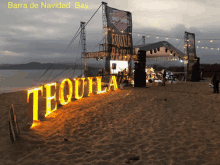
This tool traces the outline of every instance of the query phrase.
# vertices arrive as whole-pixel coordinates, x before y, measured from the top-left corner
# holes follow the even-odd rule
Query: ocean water
[[[46,70],[0,70],[0,93],[6,93],[18,91],[22,90],[29,89],[33,86],[33,87],[37,87],[44,83],[45,81],[48,82],[52,83],[52,82],[61,81],[65,78],[72,78],[81,75],[81,70],[79,70],[71,71],[67,70],[61,74],[60,73],[64,70],[53,70],[52,74],[51,72],[52,70],[47,71],[43,77],[41,78],[40,78]],[[56,77],[59,73],[60,75],[54,79],[52,78]],[[52,79],[53,79],[53,80],[51,81],[50,80]],[[40,79],[39,80],[39,81],[36,80]],[[48,77],[49,75],[49,79]]]

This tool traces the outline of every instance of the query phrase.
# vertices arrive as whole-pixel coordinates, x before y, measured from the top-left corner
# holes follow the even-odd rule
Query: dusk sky
[[[15,0],[11,1],[1,0],[0,5],[0,64],[11,63],[25,63],[34,61],[43,63],[50,62],[63,62],[74,63],[75,59],[80,56],[79,35],[63,55],[62,54],[74,36],[80,25],[80,21],[87,22],[100,5],[102,1],[98,0],[89,1],[84,0],[71,2],[64,0],[46,0],[42,1],[22,0]],[[200,59],[200,63],[220,63],[220,50],[216,50],[220,47],[220,0],[172,0],[174,1],[165,0],[106,0],[108,6],[122,10],[129,11],[132,13],[133,28],[133,46],[138,42],[144,34],[137,35],[144,32],[146,37],[145,44],[161,41],[166,41],[165,37],[156,38],[157,35],[162,36],[166,36],[169,38],[167,41],[176,47],[183,52],[184,43],[183,39],[185,30],[195,34],[196,38],[197,54]],[[86,34],[87,52],[92,52],[100,50],[98,45],[102,38],[102,7],[96,14],[86,27]],[[52,3],[52,4],[61,2],[67,4],[70,2],[71,6],[69,9],[45,9],[40,7],[36,9],[31,9],[29,5],[34,2],[40,4],[43,2]],[[27,8],[8,9],[8,2],[19,3],[27,3]],[[82,8],[75,8],[75,2],[83,3],[88,5],[88,9]],[[207,39],[219,39],[211,42]],[[90,60],[91,63],[96,63],[96,60]],[[174,38],[168,37],[179,37],[178,41]],[[148,38],[146,34],[151,34]],[[200,38],[200,43],[197,42]]]

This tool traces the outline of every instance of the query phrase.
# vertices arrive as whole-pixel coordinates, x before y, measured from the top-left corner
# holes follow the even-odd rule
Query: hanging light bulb
[[[204,48],[203,46],[202,48]]]
[[[140,36],[140,34],[137,35]]]
[[[186,40],[189,41],[189,39]]]
[[[211,49],[213,49],[212,47]]]
[[[178,41],[178,37],[176,40]]]
[[[114,29],[111,31],[114,32]]]
[[[146,36],[149,37],[149,36],[150,35]]]
[[[199,46],[196,47],[199,48]]]
[[[206,48],[207,50],[207,47]]]
[[[213,42],[213,40],[210,40],[210,42]]]
[[[219,50],[219,49],[220,48],[216,49]]]
[[[198,40],[198,43],[200,43],[200,40]]]
[[[123,34],[123,31],[122,32]]]
[[[190,45],[189,44],[189,46],[190,46]]]
[[[157,39],[159,38],[158,36]]]
[[[168,40],[168,38],[165,39]]]

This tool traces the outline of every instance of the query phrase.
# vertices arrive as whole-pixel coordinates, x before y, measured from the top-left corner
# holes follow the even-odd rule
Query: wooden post
[[[9,111],[9,126],[10,138],[12,142],[17,141],[15,140],[19,139],[19,137],[20,131],[17,123],[16,116],[14,111],[14,107],[13,104],[12,104]]]

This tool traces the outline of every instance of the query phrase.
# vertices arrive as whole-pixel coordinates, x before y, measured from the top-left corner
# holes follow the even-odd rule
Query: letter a
[[[109,87],[108,91],[110,91],[112,85],[113,87],[114,85],[114,90],[118,89],[118,88],[115,76],[112,76],[109,83]]]

